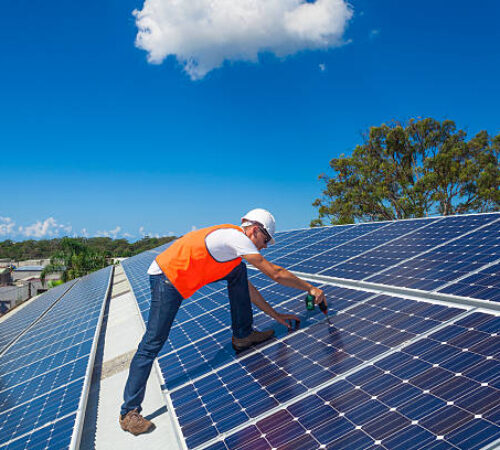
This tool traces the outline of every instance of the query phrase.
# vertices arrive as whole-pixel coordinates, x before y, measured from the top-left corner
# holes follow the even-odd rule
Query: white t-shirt
[[[243,233],[235,229],[229,228],[215,230],[206,237],[206,242],[207,248],[211,256],[218,262],[226,262],[241,256],[251,254],[258,254],[259,252],[251,240]],[[154,275],[161,274],[162,272],[155,259],[150,266],[147,273],[150,275]]]

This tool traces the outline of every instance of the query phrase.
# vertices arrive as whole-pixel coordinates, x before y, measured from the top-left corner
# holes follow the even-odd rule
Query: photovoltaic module
[[[325,291],[331,313],[330,324],[319,311],[305,311],[302,292],[276,284],[255,270],[249,270],[249,279],[278,311],[296,314],[301,318],[301,328],[291,333],[256,309],[253,324],[258,329],[275,328],[275,339],[236,355],[231,346],[230,313],[224,284],[216,283],[205,287],[183,302],[167,343],[158,359],[171,409],[186,448],[234,449],[393,448],[486,448],[500,439],[500,322],[498,315],[500,296],[500,214],[494,213],[315,228],[277,233],[276,244],[263,252],[267,259],[313,281]],[[127,259],[123,264],[146,322],[150,303],[147,267],[162,248]]]
[[[329,304],[329,322],[319,310],[305,310],[304,293],[275,283],[249,265],[249,279],[276,310],[300,316],[300,327],[290,332],[259,310],[254,310],[254,328],[275,330],[275,338],[238,354],[232,348],[229,304],[225,282],[208,284],[182,303],[167,341],[158,358],[169,413],[185,449],[304,449],[329,448],[434,449],[490,449],[500,444],[500,212],[311,228],[276,233],[276,244],[262,252],[268,260],[288,269],[324,290]],[[97,339],[114,269],[108,268],[49,290],[0,323],[0,449],[78,447]],[[168,244],[127,259],[122,264],[145,324],[148,320],[150,301],[148,266]]]

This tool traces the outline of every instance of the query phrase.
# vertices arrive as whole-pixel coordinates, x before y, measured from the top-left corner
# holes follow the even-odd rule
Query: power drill
[[[311,311],[314,310],[315,306],[315,296],[311,295],[312,294],[307,294],[305,301],[306,305],[306,309]],[[320,302],[318,306],[321,311],[328,317],[327,307],[326,302]]]

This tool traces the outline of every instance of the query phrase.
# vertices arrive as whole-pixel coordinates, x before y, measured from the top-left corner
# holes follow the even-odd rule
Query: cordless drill
[[[305,301],[306,305],[306,309],[311,311],[314,310],[315,306],[315,296],[311,295],[312,294],[307,294]],[[322,301],[324,302],[319,303],[319,309],[324,313],[328,320],[329,320],[326,302]]]

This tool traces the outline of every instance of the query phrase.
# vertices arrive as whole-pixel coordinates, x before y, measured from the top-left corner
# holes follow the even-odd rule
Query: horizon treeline
[[[120,257],[129,257],[162,245],[178,238],[174,236],[162,237],[159,238],[147,236],[133,243],[129,243],[126,239],[114,239],[107,237],[98,237],[86,238],[82,237],[70,238],[85,244],[91,249],[104,254],[107,258]],[[56,238],[48,240],[28,240],[16,242],[9,240],[0,241],[0,258],[8,258],[15,261],[20,261],[34,259],[47,259],[62,249],[61,244],[62,238]]]

